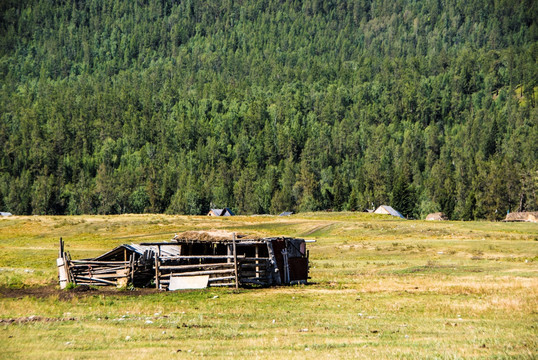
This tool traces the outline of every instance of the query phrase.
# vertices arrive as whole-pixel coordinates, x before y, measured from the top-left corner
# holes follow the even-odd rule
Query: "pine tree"
[[[404,174],[400,174],[400,175],[397,179],[393,188],[391,200],[391,206],[398,211],[405,217],[409,218],[413,218],[416,213],[416,204],[417,202],[416,195],[412,187],[409,183],[407,178]]]

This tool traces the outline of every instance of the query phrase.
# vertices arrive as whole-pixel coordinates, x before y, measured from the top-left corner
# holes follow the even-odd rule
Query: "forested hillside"
[[[359,210],[389,203],[406,215],[417,217],[440,210],[453,219],[504,218],[507,211],[538,210],[538,2],[531,0],[460,0],[254,1],[89,0],[85,1],[5,0],[0,2],[0,209],[19,214],[102,214],[156,212],[201,214],[211,206],[229,206],[241,214],[320,210]]]

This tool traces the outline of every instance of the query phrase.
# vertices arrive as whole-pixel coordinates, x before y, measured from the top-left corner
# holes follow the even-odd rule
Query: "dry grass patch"
[[[537,354],[538,312],[538,228],[537,224],[472,222],[430,222],[397,220],[384,216],[359,213],[310,213],[283,217],[265,216],[218,218],[195,216],[136,215],[55,217],[14,217],[0,221],[0,310],[0,344],[5,358],[148,358],[256,358],[263,359],[286,358],[296,359],[370,358],[380,359],[409,358],[533,358]],[[312,286],[244,290],[216,289],[172,293],[99,291],[76,294],[56,290],[39,294],[35,286],[53,283],[57,276],[54,264],[59,236],[63,237],[72,256],[78,258],[94,256],[122,243],[170,239],[176,233],[191,230],[233,231],[262,236],[286,235],[317,239],[310,245]],[[25,319],[33,316],[52,321],[9,322],[10,319]],[[16,296],[8,296],[6,291],[20,291]]]

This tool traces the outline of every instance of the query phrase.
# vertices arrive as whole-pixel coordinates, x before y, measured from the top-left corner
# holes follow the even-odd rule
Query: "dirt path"
[[[144,289],[136,289],[131,291],[123,290],[119,290],[115,288],[99,288],[97,289],[86,286],[79,286],[70,290],[60,290],[56,284],[50,284],[45,286],[36,286],[21,288],[12,288],[0,287],[0,298],[17,298],[21,299],[25,297],[46,298],[46,297],[57,296],[61,300],[69,300],[75,297],[82,297],[94,295],[117,296],[140,296],[159,292],[157,290],[152,288]]]
[[[314,233],[320,231],[325,230],[329,228],[335,224],[335,222],[331,222],[331,223],[319,225],[304,233],[304,236],[312,235]]]

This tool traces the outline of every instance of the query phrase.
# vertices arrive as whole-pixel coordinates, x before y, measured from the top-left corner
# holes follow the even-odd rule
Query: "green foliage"
[[[72,290],[76,288],[78,286],[74,283],[71,282],[67,283],[67,284],[65,288],[65,290]]]
[[[399,211],[404,217],[409,218],[413,218],[417,214],[416,206],[417,201],[415,192],[413,188],[409,185],[409,180],[402,173],[397,179],[392,192],[391,202],[391,206]]]
[[[501,219],[507,211],[538,210],[538,144],[537,111],[538,3],[526,0],[497,2],[465,1],[418,3],[410,0],[297,2],[263,1],[213,3],[208,1],[64,1],[27,0],[2,2],[0,9],[0,208],[18,214],[204,213],[211,206],[232,208],[241,213],[277,213],[281,211],[362,210],[392,201],[396,209],[412,217],[433,209],[443,211],[452,219]],[[404,168],[406,180],[398,178]]]

